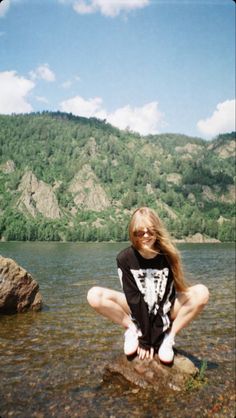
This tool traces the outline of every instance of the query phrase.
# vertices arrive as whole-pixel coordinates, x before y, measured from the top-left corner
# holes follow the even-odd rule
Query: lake
[[[210,301],[203,314],[176,338],[176,347],[190,354],[197,364],[207,360],[207,369],[205,375],[205,384],[198,388],[167,396],[141,389],[137,390],[111,382],[103,382],[104,366],[123,351],[123,329],[94,313],[87,303],[86,295],[89,288],[95,284],[120,290],[120,283],[117,275],[115,259],[118,252],[127,246],[127,243],[31,243],[7,242],[0,244],[0,255],[12,258],[32,274],[39,284],[45,306],[41,312],[21,314],[0,317],[0,418],[62,417],[105,417],[113,418],[132,417],[146,418],[157,417],[221,417],[234,418],[234,408],[235,302],[235,246],[231,244],[179,244],[188,281],[192,283],[200,282],[208,286],[210,293]]]

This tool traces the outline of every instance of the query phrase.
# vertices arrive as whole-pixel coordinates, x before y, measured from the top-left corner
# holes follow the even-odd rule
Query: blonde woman
[[[124,293],[102,287],[94,287],[89,290],[87,298],[90,305],[100,314],[125,328],[124,352],[128,356],[137,352],[140,359],[148,358],[152,359],[156,350],[161,361],[165,363],[171,363],[175,357],[173,348],[176,334],[189,324],[202,310],[208,301],[209,295],[208,289],[203,285],[199,284],[192,286],[188,286],[184,279],[179,253],[171,241],[167,232],[158,216],[150,209],[146,207],[141,207],[134,212],[129,225],[129,235],[132,245],[119,253],[117,259],[118,273]]]

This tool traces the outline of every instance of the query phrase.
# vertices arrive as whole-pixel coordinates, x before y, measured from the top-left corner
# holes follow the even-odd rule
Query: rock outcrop
[[[183,154],[189,153],[191,156],[191,154],[195,154],[201,151],[203,147],[202,145],[190,143],[188,143],[184,146],[176,146],[175,149],[176,152]]]
[[[236,190],[235,185],[228,185],[225,192],[220,198],[221,201],[227,203],[235,203],[236,194]]]
[[[184,146],[177,146],[176,145],[175,150],[179,155],[179,157],[178,158],[184,161],[191,161],[196,159],[197,155],[201,153],[204,148],[202,145],[198,144],[189,143]]]
[[[104,382],[111,382],[112,380],[126,383],[141,388],[150,388],[156,391],[180,391],[185,390],[189,381],[197,376],[199,370],[190,359],[181,354],[176,352],[173,364],[171,366],[167,366],[161,363],[157,355],[155,355],[153,360],[141,360],[137,357],[131,360],[130,360],[124,355],[119,356],[111,363],[106,366],[103,378]]]
[[[196,233],[193,235],[191,235],[181,239],[174,239],[174,242],[177,243],[220,243],[221,241],[215,238],[209,237],[204,235],[200,233]]]
[[[9,174],[14,172],[16,167],[15,168],[15,164],[14,161],[10,160],[9,160],[4,163],[0,165],[0,171],[1,171],[5,174]]]
[[[42,297],[39,291],[39,287],[37,283],[28,272],[17,264],[14,260],[0,256],[0,314],[9,314],[31,310],[38,311],[42,309]]]
[[[30,171],[27,171],[24,175],[22,179],[18,188],[18,191],[22,193],[17,203],[17,207],[23,212],[28,212],[31,216],[36,217],[38,213],[41,213],[44,217],[54,219],[60,218],[60,211],[57,199],[52,187],[46,183],[41,180],[38,180],[36,176]]]
[[[107,208],[111,205],[107,195],[105,191],[102,186],[101,186],[97,177],[90,166],[91,165],[85,164],[82,168],[76,175],[71,182],[69,187],[69,191],[74,195],[74,202],[77,207],[85,209],[98,211],[103,210]]]
[[[180,185],[182,180],[182,175],[178,173],[169,173],[168,175],[167,173],[166,179],[168,183],[172,183],[176,185]]]
[[[215,238],[213,238],[207,237],[200,233],[195,233],[194,235],[187,237],[186,236],[185,242],[190,243],[218,243],[221,241]]]
[[[169,217],[170,218],[174,220],[178,218],[177,214],[175,213],[173,209],[171,209],[171,207],[165,203],[159,200],[157,202],[157,207],[160,208],[160,209],[165,211]]]
[[[213,149],[213,151],[219,155],[222,159],[225,159],[230,157],[234,157],[236,149],[235,140],[231,140],[230,142],[222,144],[222,145],[216,147],[214,143],[209,145],[208,148],[209,149]]]

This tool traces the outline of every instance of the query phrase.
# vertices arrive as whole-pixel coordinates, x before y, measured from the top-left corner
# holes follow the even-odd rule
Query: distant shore
[[[223,242],[215,238],[210,237],[208,236],[204,236],[204,235],[200,233],[196,233],[196,234],[179,239],[172,237],[172,241],[175,243],[223,243]],[[58,241],[46,241],[48,240],[42,241],[37,240],[33,241],[13,241],[11,240],[7,241],[4,237],[0,237],[0,242],[32,242],[30,243],[38,242],[42,242],[67,243],[97,243],[101,242],[108,243],[117,243],[122,241],[116,241],[112,240],[106,241],[68,241],[64,240]],[[126,242],[130,242],[128,241],[123,241]]]
[[[221,241],[215,238],[204,236],[204,235],[200,233],[196,233],[196,234],[181,239],[177,239],[175,238],[172,240],[176,243],[221,243]]]

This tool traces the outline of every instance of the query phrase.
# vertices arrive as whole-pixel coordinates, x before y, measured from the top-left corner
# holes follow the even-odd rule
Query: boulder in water
[[[198,369],[189,358],[181,354],[176,351],[173,363],[170,365],[165,365],[161,363],[157,355],[155,355],[153,360],[148,359],[140,360],[137,356],[131,360],[124,355],[120,355],[105,367],[105,372],[103,378],[104,382],[112,382],[112,380],[117,380],[120,382],[128,383],[140,388],[150,388],[156,391],[165,392],[168,390],[175,391],[181,391],[185,389],[189,380],[196,377],[199,371]]]
[[[42,307],[42,297],[39,291],[39,287],[37,283],[28,272],[17,264],[14,260],[0,256],[0,314],[11,314],[19,312],[24,312],[30,310],[39,311]]]

